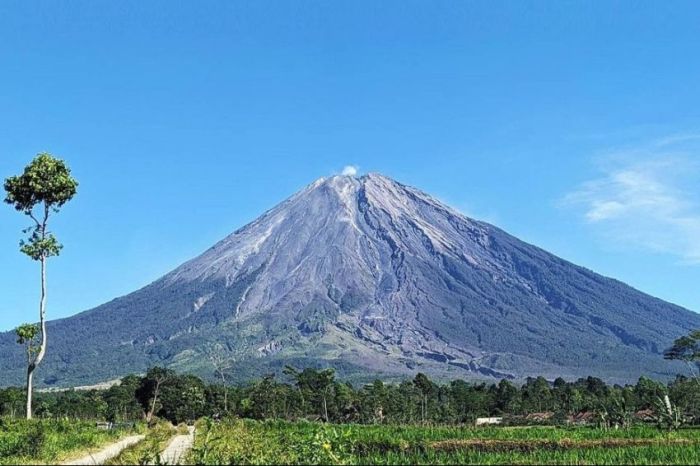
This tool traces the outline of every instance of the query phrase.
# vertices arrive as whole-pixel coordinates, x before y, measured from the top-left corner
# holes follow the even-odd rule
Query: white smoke
[[[349,165],[344,167],[341,173],[344,176],[356,176],[358,171],[357,167],[352,165]]]

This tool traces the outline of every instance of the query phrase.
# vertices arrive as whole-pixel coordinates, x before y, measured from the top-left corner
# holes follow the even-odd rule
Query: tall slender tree
[[[428,412],[428,402],[429,396],[434,389],[434,385],[426,375],[422,373],[418,373],[414,379],[413,383],[417,387],[420,392],[422,396],[421,401],[421,419],[424,424],[427,420]]]
[[[207,347],[205,350],[209,360],[213,367],[216,375],[221,378],[224,397],[224,411],[228,413],[228,395],[227,374],[231,371],[233,363],[235,362],[232,357],[230,357],[225,348],[220,344],[215,344]]]
[[[667,349],[664,353],[664,358],[670,360],[677,360],[685,362],[690,372],[691,378],[700,388],[700,328],[690,332],[687,336],[683,336],[675,340],[673,346]]]
[[[27,386],[26,415],[29,420],[32,416],[32,384],[34,372],[45,357],[47,346],[46,317],[46,263],[48,258],[59,255],[62,246],[48,228],[51,214],[59,212],[60,208],[76,194],[78,183],[71,175],[70,170],[65,162],[47,153],[39,153],[20,175],[7,178],[4,183],[6,194],[5,202],[13,206],[16,210],[25,214],[33,221],[32,225],[23,231],[30,236],[20,242],[20,251],[41,264],[41,289],[39,309],[39,326],[40,340],[37,352],[29,361],[27,372]]]

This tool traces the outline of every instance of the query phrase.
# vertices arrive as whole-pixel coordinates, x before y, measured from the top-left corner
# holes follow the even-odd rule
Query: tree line
[[[130,375],[121,379],[121,383],[104,390],[36,393],[35,415],[39,417],[90,419],[118,422],[163,418],[178,423],[206,416],[233,416],[255,419],[315,420],[336,423],[361,423],[412,424],[416,423],[459,424],[471,423],[478,417],[505,416],[535,424],[540,418],[533,413],[546,413],[546,423],[565,422],[572,414],[589,413],[589,422],[607,422],[611,425],[625,426],[639,418],[639,412],[645,413],[647,420],[660,420],[667,410],[666,403],[670,403],[685,422],[700,424],[700,385],[696,378],[681,376],[666,384],[643,377],[634,385],[610,385],[595,376],[568,382],[560,378],[551,382],[542,377],[528,378],[521,386],[504,379],[497,383],[469,383],[462,379],[440,384],[422,373],[400,383],[385,383],[380,380],[359,387],[337,380],[332,369],[296,369],[288,367],[280,377],[272,374],[244,385],[228,387],[222,383],[208,383],[193,375],[180,375],[168,369],[154,367],[142,376]],[[26,396],[20,388],[0,389],[0,415],[22,416]]]

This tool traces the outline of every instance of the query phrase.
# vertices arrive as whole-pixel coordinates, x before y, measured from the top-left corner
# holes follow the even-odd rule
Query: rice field
[[[189,463],[205,464],[456,464],[700,464],[700,429],[685,429],[673,432],[665,432],[649,426],[641,426],[618,430],[608,430],[584,427],[500,427],[482,428],[460,427],[335,425],[306,422],[291,423],[278,421],[262,422],[243,420],[226,420],[219,422],[203,420],[198,425],[194,448],[188,459]]]

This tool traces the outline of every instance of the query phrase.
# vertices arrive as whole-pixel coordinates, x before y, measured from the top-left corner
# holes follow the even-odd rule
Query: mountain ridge
[[[700,325],[700,316],[569,262],[507,234],[495,226],[465,216],[430,195],[373,172],[361,177],[340,175],[318,179],[197,256],[143,288],[91,310],[49,324],[50,351],[42,377],[45,384],[88,383],[161,364],[206,375],[211,370],[202,356],[213,348],[238,361],[238,373],[244,378],[291,363],[338,367],[341,373],[351,378],[360,375],[398,377],[420,370],[445,378],[521,378],[531,375],[575,377],[590,374],[616,381],[632,380],[640,375],[669,377],[680,367],[663,360],[660,352],[676,337]],[[21,358],[14,356],[0,363],[0,369],[16,381],[21,373]],[[7,335],[0,335],[0,351],[16,354]],[[87,354],[72,347],[71,341],[81,341]],[[103,361],[99,368],[89,357]]]

